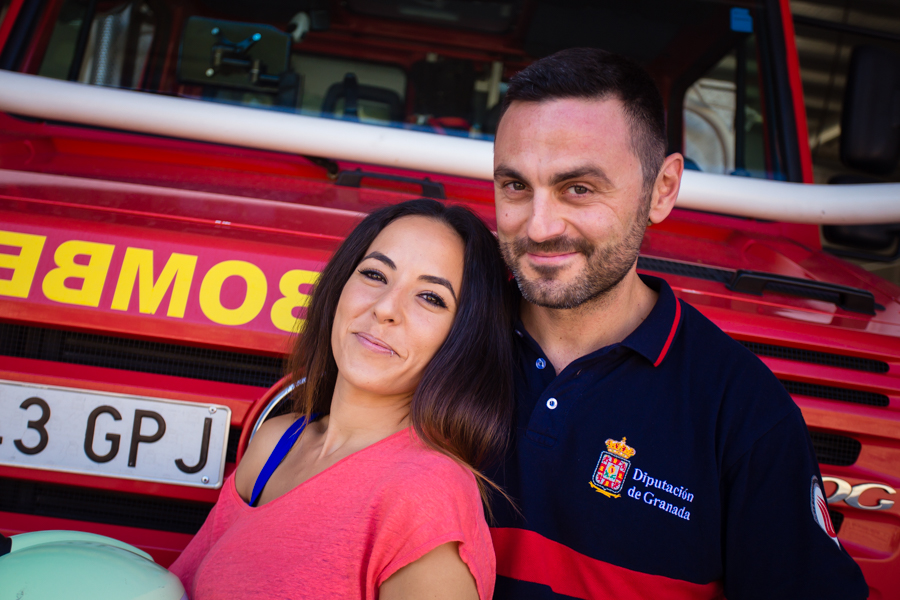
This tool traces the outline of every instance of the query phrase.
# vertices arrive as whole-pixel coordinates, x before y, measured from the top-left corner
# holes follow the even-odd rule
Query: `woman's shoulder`
[[[379,508],[374,514],[378,521],[380,534],[377,542],[393,549],[390,555],[396,558],[382,572],[382,578],[386,579],[400,568],[420,558],[442,544],[457,542],[459,555],[475,578],[483,598],[489,598],[495,573],[494,553],[481,499],[475,477],[469,469],[452,458],[428,447],[411,430],[392,444],[393,462],[388,484],[381,489],[381,498],[373,504]]]
[[[250,497],[253,486],[264,465],[285,432],[298,419],[297,415],[292,413],[272,418],[265,421],[256,432],[236,470],[234,479],[235,487],[239,495],[246,500]]]
[[[393,487],[401,487],[412,491],[427,490],[431,492],[440,491],[445,494],[452,491],[475,498],[480,497],[475,477],[467,467],[450,457],[429,447],[411,430],[398,433],[395,442],[384,450],[392,454],[389,461],[381,462],[385,467],[385,475]]]

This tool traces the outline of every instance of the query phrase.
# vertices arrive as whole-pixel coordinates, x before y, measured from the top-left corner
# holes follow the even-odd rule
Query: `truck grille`
[[[11,479],[0,478],[0,511],[22,514],[59,518],[172,532],[194,534],[198,531],[212,508],[210,504],[99,490]]]
[[[882,361],[842,355],[760,343],[741,341],[739,342],[757,355],[848,369],[859,371],[877,373],[888,373],[889,365]]]
[[[231,426],[229,430],[229,436],[226,448],[226,457],[225,459],[227,463],[236,463],[239,440],[242,431],[240,427]]]
[[[248,354],[137,340],[125,338],[19,325],[0,323],[0,356],[36,359],[214,381],[270,388],[283,374],[282,359]]]
[[[840,529],[844,519],[844,514],[838,511],[829,509],[829,514],[836,534],[840,532]]]
[[[819,463],[837,466],[849,466],[855,463],[861,451],[861,443],[856,439],[841,435],[814,431],[809,431],[815,453]]]
[[[889,406],[889,399],[887,395],[851,389],[792,381],[784,379],[779,380],[788,392],[793,395],[799,395],[834,400],[871,406],[885,407]]]

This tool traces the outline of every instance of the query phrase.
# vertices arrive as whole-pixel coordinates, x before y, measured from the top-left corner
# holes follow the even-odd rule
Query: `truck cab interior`
[[[766,39],[764,20],[775,17],[763,1],[742,9],[718,2],[672,3],[650,0],[624,5],[539,0],[447,1],[437,3],[420,0],[303,0],[291,3],[140,0],[113,2],[98,0],[55,0],[39,19],[54,19],[54,26],[37,28],[50,34],[27,42],[16,57],[4,52],[3,63],[24,72],[74,81],[331,118],[348,119],[450,135],[491,138],[495,130],[507,79],[534,59],[573,45],[597,46],[633,57],[653,74],[664,94],[669,112],[671,149],[686,152],[691,167],[705,171],[787,180],[799,179],[796,153],[784,134],[794,126],[787,111],[779,110],[779,86],[765,84],[766,78],[778,77],[778,45]]]

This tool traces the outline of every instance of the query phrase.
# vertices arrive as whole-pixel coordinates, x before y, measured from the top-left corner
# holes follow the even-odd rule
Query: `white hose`
[[[492,180],[493,144],[486,141],[265,110],[86,85],[0,70],[0,110],[20,115],[180,138],[338,159],[488,180]],[[687,171],[684,176],[678,201],[680,207],[769,220],[823,224],[864,224],[900,222],[900,184],[878,184],[834,186],[795,184]]]
[[[871,224],[900,222],[900,184],[826,185],[810,185],[722,175],[705,174],[693,171],[685,171],[677,204],[679,207],[775,221],[822,224]]]

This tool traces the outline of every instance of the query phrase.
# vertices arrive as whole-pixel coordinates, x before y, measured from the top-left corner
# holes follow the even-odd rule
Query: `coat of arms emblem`
[[[626,477],[631,465],[629,460],[637,451],[626,444],[626,437],[619,441],[607,439],[605,443],[608,450],[602,452],[590,483],[596,491],[609,497],[618,498],[625,482]]]

